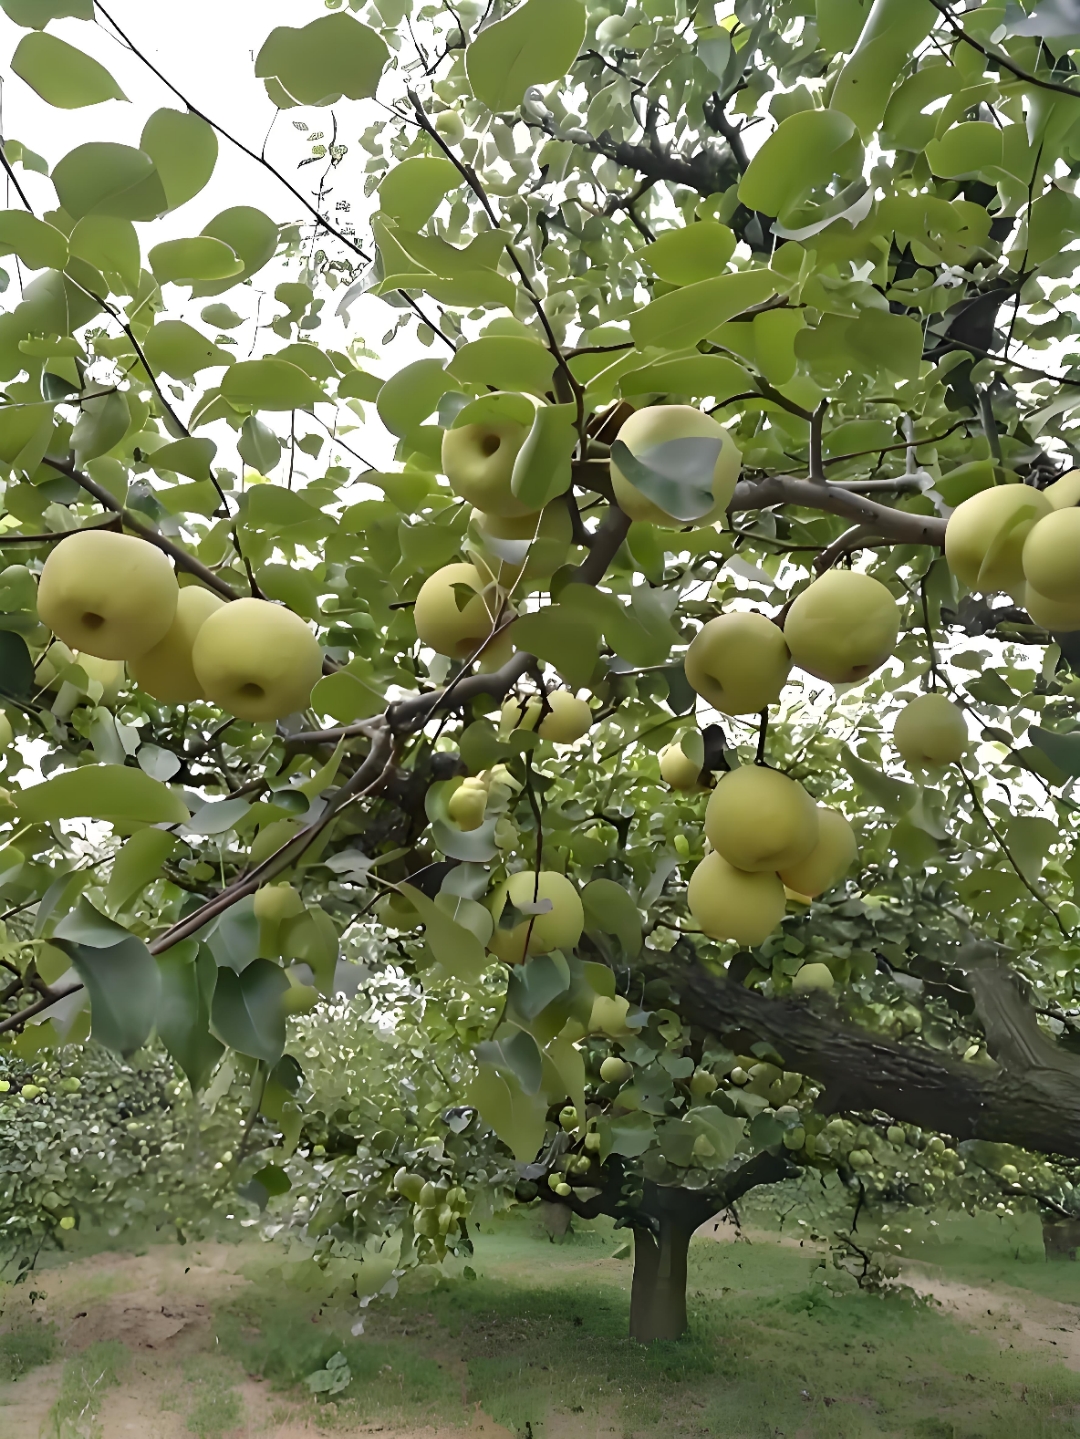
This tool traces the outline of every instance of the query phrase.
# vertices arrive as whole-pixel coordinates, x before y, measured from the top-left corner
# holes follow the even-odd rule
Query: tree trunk
[[[686,1291],[688,1246],[693,1232],[675,1220],[666,1217],[660,1220],[658,1236],[648,1228],[634,1227],[634,1262],[630,1314],[630,1337],[645,1345],[659,1340],[677,1340],[687,1331]]]
[[[542,1226],[551,1241],[564,1238],[571,1231],[572,1210],[565,1205],[541,1199],[540,1208],[540,1217]]]
[[[1042,1234],[1046,1261],[1075,1261],[1077,1250],[1080,1245],[1080,1219],[1065,1219],[1057,1217],[1044,1216],[1042,1220]]]

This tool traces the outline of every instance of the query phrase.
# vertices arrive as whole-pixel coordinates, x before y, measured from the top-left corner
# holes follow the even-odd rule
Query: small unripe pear
[[[66,644],[87,654],[110,660],[131,660],[140,657],[163,638],[173,620],[179,592],[172,564],[162,551],[146,541],[112,531],[88,530],[69,535],[51,550],[41,573],[37,601],[39,618]]]
[[[257,890],[253,902],[255,916],[261,923],[278,923],[303,913],[304,907],[300,894],[289,884],[265,885]]]
[[[727,939],[751,946],[762,943],[783,919],[786,909],[783,886],[775,873],[748,873],[735,868],[714,850],[695,869],[688,888],[688,904],[692,915],[704,933],[715,939]]]
[[[468,831],[478,828],[483,822],[488,799],[488,790],[483,781],[475,777],[467,777],[450,797],[447,808],[450,819],[463,830]]]
[[[1039,594],[1057,603],[1080,605],[1080,509],[1073,507],[1053,511],[1035,523],[1025,541],[1022,554],[1023,571],[1028,585]]]
[[[610,1055],[602,1061],[600,1068],[600,1077],[604,1083],[622,1083],[629,1079],[632,1073],[632,1066],[618,1056]]]
[[[567,1105],[560,1111],[559,1120],[560,1126],[565,1130],[571,1130],[578,1127],[578,1116],[576,1108],[572,1105]]]
[[[846,817],[838,810],[827,806],[818,806],[818,840],[811,852],[800,862],[780,869],[779,876],[786,887],[800,895],[812,898],[832,888],[841,880],[857,857],[857,844],[854,832]]]
[[[308,1013],[316,1007],[320,998],[319,992],[315,987],[304,982],[291,970],[287,970],[287,977],[291,986],[282,996],[282,1006],[286,1014]]]
[[[465,127],[462,118],[458,112],[453,110],[446,110],[437,115],[435,121],[435,128],[451,147],[458,145],[465,136]]]
[[[804,995],[815,991],[830,992],[834,987],[834,977],[828,966],[821,962],[811,962],[803,965],[792,979],[792,992],[797,995]]]
[[[955,763],[963,756],[968,744],[967,725],[962,711],[944,695],[932,692],[915,697],[898,714],[893,727],[893,740],[902,757],[910,766],[919,768]]]
[[[589,1132],[584,1139],[584,1147],[590,1153],[594,1154],[599,1152],[602,1146],[602,1139],[600,1134],[596,1132]]]
[[[634,456],[647,463],[649,452],[670,441],[693,437],[719,440],[721,447],[713,469],[712,485],[713,505],[706,513],[692,522],[696,526],[714,524],[723,517],[731,500],[741,467],[741,454],[728,432],[714,420],[690,405],[652,405],[638,411],[624,422],[617,436]],[[632,520],[649,522],[666,527],[683,527],[688,521],[668,513],[639,490],[620,470],[613,459],[610,466],[612,484],[618,505]]]
[[[854,571],[830,570],[813,582],[791,603],[784,625],[784,637],[795,664],[814,675],[836,684],[858,682],[876,671],[893,653],[899,630],[899,610],[890,590],[870,576]]]
[[[718,1082],[713,1074],[707,1070],[697,1069],[691,1077],[689,1087],[695,1098],[704,1098],[714,1092],[718,1086]]]
[[[1022,484],[1007,484],[980,491],[959,505],[949,518],[946,530],[945,549],[947,562],[954,575],[972,590],[988,593],[1019,590],[1024,582],[1022,552],[1027,536],[1035,522],[1052,511],[1051,501],[1042,493]]]
[[[512,696],[504,702],[501,709],[501,721],[505,730],[517,729],[530,732],[535,730],[541,713],[541,702],[538,696],[530,696],[524,700]]]
[[[425,1182],[421,1175],[409,1172],[403,1165],[395,1174],[393,1180],[393,1187],[400,1194],[415,1204],[419,1201]]]
[[[686,678],[695,691],[718,711],[731,715],[755,713],[778,701],[791,667],[791,655],[782,630],[763,615],[733,611],[708,621],[691,642],[684,660]]]
[[[610,997],[601,995],[594,1000],[588,1024],[588,1033],[604,1033],[611,1037],[625,1036],[627,1030],[626,1019],[629,1008],[629,1001],[623,996]]]
[[[774,872],[799,864],[810,855],[819,839],[819,814],[813,800],[800,784],[776,771],[757,765],[742,766],[722,778],[710,798],[705,815],[705,832],[712,846],[729,864],[743,871]]]
[[[678,742],[674,742],[660,752],[659,761],[661,777],[671,788],[680,791],[689,792],[700,788],[701,767],[686,756]]]

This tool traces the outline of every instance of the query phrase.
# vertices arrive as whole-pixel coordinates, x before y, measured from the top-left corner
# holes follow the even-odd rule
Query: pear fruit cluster
[[[817,804],[798,782],[761,765],[741,767],[721,779],[707,804],[704,833],[712,848],[691,875],[687,900],[694,919],[709,937],[753,946],[762,943],[780,923],[786,911],[786,890],[808,899],[824,893],[840,881],[858,855],[853,829],[839,810]]]
[[[168,705],[207,699],[243,720],[270,721],[306,708],[322,669],[322,651],[307,624],[291,611],[261,599],[243,599],[228,603],[197,584],[180,588],[168,558],[155,546],[131,536],[101,530],[73,533],[54,547],[45,563],[38,587],[38,615],[64,645],[77,652],[79,665],[116,697],[125,660],[132,679],[151,696]],[[40,683],[49,683],[39,668]]]

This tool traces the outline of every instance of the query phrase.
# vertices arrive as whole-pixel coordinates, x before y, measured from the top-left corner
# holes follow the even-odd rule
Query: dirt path
[[[902,1277],[916,1292],[938,1302],[945,1313],[953,1315],[972,1332],[983,1333],[995,1338],[1002,1348],[1035,1350],[1053,1356],[1070,1368],[1080,1372],[1080,1307],[1057,1302],[1005,1284],[997,1284],[993,1290],[964,1284],[935,1273],[932,1266],[909,1261],[903,1268]]]

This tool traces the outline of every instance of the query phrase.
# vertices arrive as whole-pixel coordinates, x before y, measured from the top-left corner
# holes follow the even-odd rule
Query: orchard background
[[[417,1268],[469,1276],[478,1224],[535,1205],[554,1234],[573,1216],[629,1231],[635,1257],[629,1335],[646,1344],[684,1335],[690,1236],[743,1200],[801,1220],[830,1244],[814,1281],[827,1292],[900,1290],[896,1218],[954,1210],[1042,1220],[1048,1254],[1074,1253],[1080,1224],[1080,853],[1076,850],[1080,675],[1080,355],[1073,285],[1080,235],[1080,21],[1070,0],[954,6],[943,0],[692,0],[282,4],[170,13],[79,0],[1,0],[5,44],[0,573],[2,1242],[26,1283],[45,1254],[136,1225],[189,1237],[244,1223],[311,1262],[360,1328]]]

